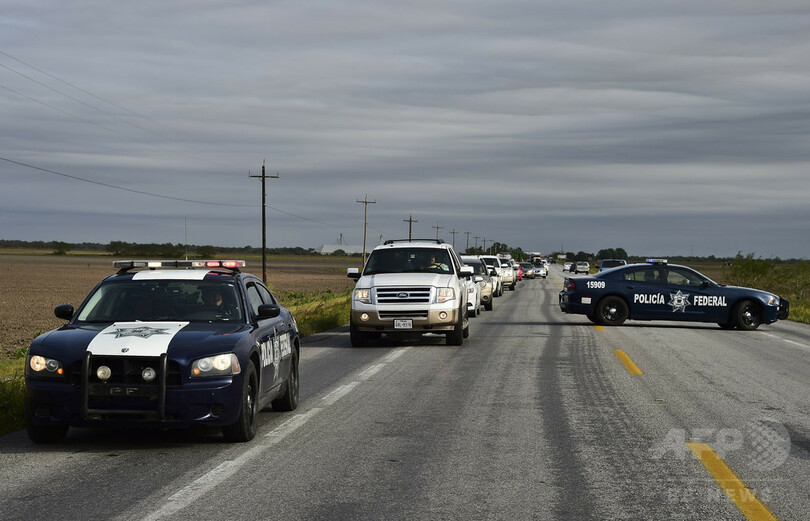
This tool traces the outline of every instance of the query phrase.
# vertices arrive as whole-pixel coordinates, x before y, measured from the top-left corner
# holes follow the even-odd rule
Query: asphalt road
[[[810,510],[810,327],[783,321],[752,332],[726,331],[713,325],[631,321],[619,328],[598,328],[581,316],[563,314],[556,303],[563,275],[554,268],[547,280],[525,280],[471,322],[471,337],[460,347],[445,346],[442,338],[358,349],[350,347],[347,329],[305,338],[301,361],[301,405],[292,413],[263,412],[258,438],[247,444],[224,444],[216,431],[171,432],[71,430],[65,442],[55,446],[33,445],[22,431],[0,438],[0,518],[5,519],[427,519],[747,519],[809,519]]]

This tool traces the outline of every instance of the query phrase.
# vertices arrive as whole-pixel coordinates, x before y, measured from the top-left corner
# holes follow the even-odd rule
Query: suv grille
[[[378,287],[376,290],[377,303],[382,304],[405,304],[424,303],[429,304],[431,297],[431,287],[409,287]]]

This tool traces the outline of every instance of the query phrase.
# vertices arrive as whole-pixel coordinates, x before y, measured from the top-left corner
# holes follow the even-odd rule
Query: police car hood
[[[450,287],[454,278],[454,274],[416,273],[383,273],[361,277],[358,282],[356,288],[367,288],[385,286],[419,286]]]
[[[34,342],[48,347],[60,349],[69,358],[81,358],[86,351],[94,355],[156,357],[168,352],[171,357],[178,356],[182,358],[185,353],[202,355],[232,351],[236,343],[248,334],[250,327],[245,324],[213,323],[204,322],[117,322],[112,324],[98,325],[68,325],[42,336]]]

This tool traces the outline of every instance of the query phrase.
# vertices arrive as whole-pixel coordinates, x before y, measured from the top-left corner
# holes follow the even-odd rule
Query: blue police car
[[[702,274],[686,266],[670,265],[664,259],[649,259],[647,263],[632,264],[609,269],[590,276],[566,278],[563,289],[558,296],[561,310],[567,313],[585,314],[592,322],[603,325],[621,325],[626,319],[713,322],[727,329],[755,330],[762,324],[770,324],[779,319],[787,319],[789,312],[789,300],[761,290],[718,284]]]
[[[75,311],[72,305],[57,305],[54,315],[67,321],[66,325],[38,336],[28,348],[25,370],[25,418],[28,435],[37,444],[62,441],[70,427],[128,427],[181,428],[196,425],[219,426],[226,441],[238,442],[252,440],[258,429],[258,411],[271,404],[274,410],[289,411],[297,408],[299,385],[299,339],[296,321],[256,276],[241,272],[245,261],[115,261],[118,272],[102,280]]]

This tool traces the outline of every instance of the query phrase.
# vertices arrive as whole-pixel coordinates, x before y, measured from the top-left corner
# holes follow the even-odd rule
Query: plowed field
[[[60,304],[72,304],[77,307],[93,287],[104,277],[114,274],[111,257],[94,256],[11,255],[0,253],[0,355],[12,354],[22,347],[27,347],[33,338],[40,333],[60,326],[64,322],[53,315],[53,308]],[[353,286],[353,280],[346,278],[346,268],[352,266],[360,267],[362,263],[359,258],[354,260],[304,257],[276,259],[269,257],[268,262],[268,284],[283,303],[288,293],[316,293],[324,290],[343,291]],[[248,259],[245,271],[261,276],[262,269],[261,260]]]

